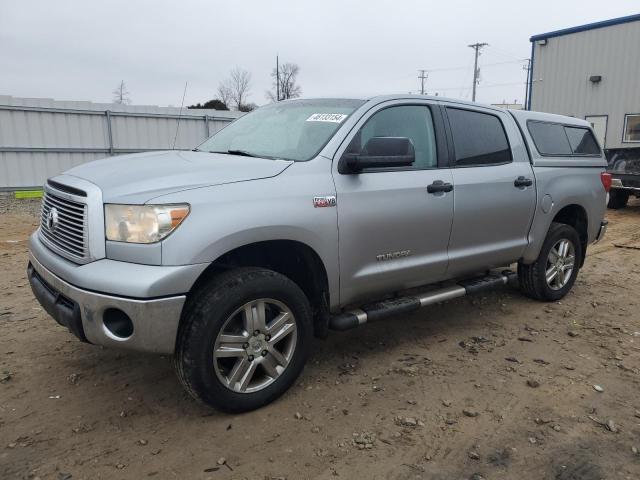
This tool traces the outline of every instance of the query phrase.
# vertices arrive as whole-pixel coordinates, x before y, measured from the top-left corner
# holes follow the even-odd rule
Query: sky
[[[474,51],[467,45],[479,42],[487,43],[479,57],[480,77],[476,100],[483,103],[523,102],[525,90],[525,59],[529,57],[531,35],[640,12],[638,0],[617,0],[606,2],[590,0],[475,0],[420,1],[416,0],[282,0],[202,1],[191,0],[0,0],[0,95],[109,102],[114,98],[112,92],[123,79],[133,104],[180,106],[186,82],[185,106],[215,98],[217,87],[236,66],[252,73],[249,101],[261,105],[267,103],[266,91],[271,88],[271,72],[278,54],[281,62],[294,62],[301,68],[298,80],[304,97],[346,97],[365,98],[380,94],[420,92],[419,69],[427,70],[426,93],[471,100]]]

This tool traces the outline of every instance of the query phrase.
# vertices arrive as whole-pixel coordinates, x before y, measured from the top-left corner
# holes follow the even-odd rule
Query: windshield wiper
[[[265,155],[255,154],[251,152],[239,149],[231,149],[226,151],[214,151],[216,150],[209,151],[209,153],[226,154],[256,158],[261,158],[273,160],[280,159],[272,156]]]
[[[231,149],[226,151],[226,153],[232,155],[244,156],[249,157],[258,157],[258,155],[256,155],[250,152],[243,150],[235,149]]]

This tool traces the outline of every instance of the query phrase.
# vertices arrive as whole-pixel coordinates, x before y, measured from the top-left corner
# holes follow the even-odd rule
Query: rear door
[[[489,268],[503,266],[519,259],[528,243],[527,239],[535,208],[536,199],[534,174],[522,138],[513,119],[507,113],[491,109],[446,105],[445,110],[449,128],[449,138],[452,149],[452,174],[455,187],[454,202],[454,217],[449,248],[449,276],[455,276]]]
[[[452,175],[446,163],[448,159],[443,117],[440,108],[425,101],[391,101],[374,107],[359,121],[338,150],[333,163],[333,173],[337,195],[341,304],[349,304],[378,294],[404,289],[442,279],[447,269],[447,250],[453,215]],[[344,153],[358,153],[371,137],[408,137],[413,142],[416,156],[415,165],[408,167],[367,169],[357,174],[342,174],[338,172],[338,161]],[[445,192],[441,187],[443,183],[448,185]],[[438,188],[427,188],[435,182]]]

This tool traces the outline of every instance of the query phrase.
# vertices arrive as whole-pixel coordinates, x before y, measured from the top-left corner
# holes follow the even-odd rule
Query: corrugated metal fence
[[[30,99],[7,96],[0,96],[0,190],[7,190],[40,187],[47,178],[62,172],[76,165],[111,155],[153,150],[172,149],[179,121],[178,134],[175,143],[175,149],[191,149],[241,114],[237,112],[209,110],[189,110],[172,107],[139,106],[70,101],[56,101],[49,99]]]

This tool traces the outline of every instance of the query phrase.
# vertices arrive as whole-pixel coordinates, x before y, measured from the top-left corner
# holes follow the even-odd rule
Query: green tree
[[[205,109],[224,110],[228,111],[229,109],[227,105],[221,100],[216,98],[208,101],[202,104],[198,103],[187,107],[189,109]]]

